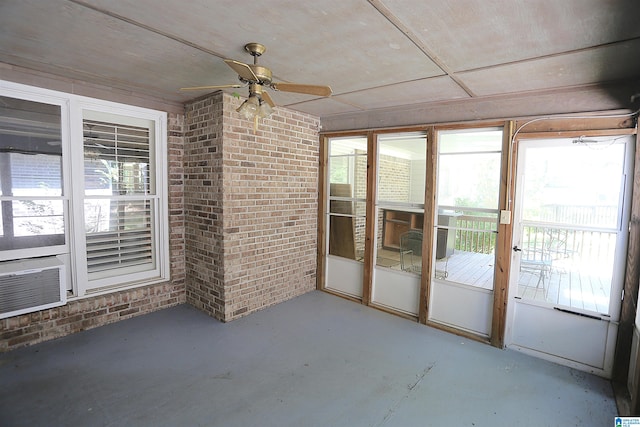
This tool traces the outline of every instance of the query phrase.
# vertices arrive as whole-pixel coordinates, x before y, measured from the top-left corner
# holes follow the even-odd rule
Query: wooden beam
[[[624,298],[622,302],[614,360],[613,381],[626,384],[628,373],[631,351],[631,345],[637,307],[638,293],[640,274],[640,137],[636,136],[634,173],[630,219],[626,266],[624,286]],[[637,397],[638,390],[634,393]]]
[[[632,135],[636,134],[636,128],[628,128],[624,129],[608,129],[600,130],[578,131],[560,131],[538,132],[526,132],[517,134],[519,139],[542,139],[565,138],[575,138],[577,139],[583,136],[587,138],[600,137],[628,135]]]
[[[499,223],[496,244],[496,261],[494,269],[494,295],[492,325],[490,339],[492,345],[499,348],[503,348],[505,335],[510,271],[511,259],[511,246],[513,226],[513,220],[508,224]],[[504,211],[509,211],[512,218],[512,202],[514,195],[514,184],[515,176],[512,164],[512,138],[515,125],[513,121],[504,122],[500,183],[499,210]]]
[[[367,133],[367,170],[366,209],[365,236],[364,264],[362,304],[369,305],[371,300],[373,281],[373,273],[376,261],[375,256],[375,246],[377,241],[375,232],[377,219],[375,202],[375,198],[377,189],[377,137],[372,130]]]
[[[428,321],[426,324],[431,327],[446,332],[475,341],[490,345],[491,344],[490,339],[485,336],[477,334],[454,327],[431,321]]]
[[[327,247],[326,246],[326,226],[328,191],[328,137],[321,136],[319,142],[319,164],[318,173],[319,181],[318,185],[317,234],[317,260],[316,283],[316,288],[320,290],[324,289],[326,284],[325,271]]]
[[[633,129],[635,126],[634,118],[629,115],[632,113],[614,113],[606,115],[588,114],[572,117],[555,116],[550,118],[543,117],[531,119],[525,119],[517,120],[515,127],[519,134],[528,133],[573,131],[577,133],[589,131],[589,135],[595,135],[590,131],[595,131],[610,130],[619,132],[624,129]]]
[[[428,310],[430,295],[430,288],[433,268],[432,257],[434,245],[435,216],[434,214],[436,207],[436,175],[437,153],[437,145],[435,128],[432,126],[427,129],[426,165],[425,198],[423,221],[422,264],[422,273],[420,285],[419,300],[419,314],[418,319],[420,323],[427,324],[428,318]]]
[[[526,92],[484,96],[437,102],[430,102],[365,111],[346,113],[322,118],[323,130],[342,130],[367,129],[374,124],[379,128],[410,126],[418,124],[445,124],[453,122],[478,122],[490,120],[501,120],[525,117],[534,117],[563,115],[568,116],[567,111],[573,116],[591,115],[593,112],[628,111],[629,94],[637,93],[638,78],[622,82],[617,82],[610,85],[589,85],[558,90],[559,89],[538,90]]]

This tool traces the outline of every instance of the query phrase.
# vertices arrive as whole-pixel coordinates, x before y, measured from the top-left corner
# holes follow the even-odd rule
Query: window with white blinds
[[[84,172],[84,213],[86,241],[87,272],[89,281],[156,269],[156,216],[158,200],[154,179],[155,171],[153,157],[153,122],[115,116],[109,121],[90,119],[91,113],[86,113],[83,122]]]
[[[168,214],[167,113],[160,111],[33,87],[0,80],[0,262],[54,256],[64,263],[67,274],[63,279],[70,298],[106,293],[168,280],[170,276]]]

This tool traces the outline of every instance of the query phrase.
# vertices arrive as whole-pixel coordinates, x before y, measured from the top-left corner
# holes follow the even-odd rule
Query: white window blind
[[[153,126],[136,126],[126,123],[120,123],[115,116],[113,121],[83,120],[85,196],[84,207],[88,280],[118,276],[130,273],[156,269],[156,216],[158,200],[154,186],[153,153]]]

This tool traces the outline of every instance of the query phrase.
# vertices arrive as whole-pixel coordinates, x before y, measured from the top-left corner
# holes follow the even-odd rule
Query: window
[[[89,111],[84,111],[83,118],[84,189],[84,214],[88,276],[90,280],[116,276],[136,272],[155,269],[155,215],[158,199],[155,187],[153,153],[154,130],[152,121]]]
[[[376,261],[377,265],[416,274],[421,274],[425,187],[426,165],[426,134],[419,132],[382,135],[378,137],[378,146],[377,197],[376,204],[378,213],[377,254]],[[407,244],[415,248],[409,251],[406,246]]]
[[[493,280],[498,219],[502,139],[502,129],[487,128],[449,131],[439,131],[438,136],[439,152],[437,182],[437,215],[436,276],[441,279],[486,289],[493,289]]]
[[[329,140],[329,177],[330,181],[329,214],[329,254],[355,260],[362,261],[364,253],[365,238],[364,234],[366,214],[366,181],[367,159],[367,137],[357,137],[355,138],[338,138]]]
[[[0,81],[0,206],[0,261],[54,255],[64,261],[70,271],[68,289],[76,296],[145,284],[168,279],[168,239],[166,187],[166,113],[13,84]]]
[[[60,106],[0,96],[0,251],[40,248],[55,246],[65,247],[64,199],[62,169],[63,165],[61,142],[61,110]]]

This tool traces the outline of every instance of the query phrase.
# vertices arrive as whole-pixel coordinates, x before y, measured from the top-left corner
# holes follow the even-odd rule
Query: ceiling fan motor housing
[[[251,69],[255,75],[259,79],[256,83],[269,85],[272,81],[272,74],[270,69],[257,65],[247,64]],[[249,83],[253,83],[252,81],[248,81]]]

